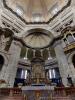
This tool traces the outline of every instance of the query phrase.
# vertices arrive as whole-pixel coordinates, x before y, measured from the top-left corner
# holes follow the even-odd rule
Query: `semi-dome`
[[[23,37],[23,40],[27,46],[33,48],[38,48],[36,49],[40,48],[44,48],[50,45],[50,44],[53,39],[53,34],[52,36],[51,32],[45,30],[37,29],[33,29],[35,30],[30,30],[28,34]]]

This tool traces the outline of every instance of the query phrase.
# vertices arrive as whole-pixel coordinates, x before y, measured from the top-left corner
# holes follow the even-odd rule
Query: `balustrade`
[[[34,100],[34,98],[37,98],[37,95],[38,97],[38,98],[38,100],[75,100],[75,87],[65,87],[67,88],[63,87],[57,87],[53,90],[40,90],[36,91],[36,90],[29,92],[29,94],[26,94],[26,91],[25,94],[22,94],[22,90],[19,88],[0,88],[0,100],[11,100],[9,99],[14,100],[32,100],[28,98],[30,97],[29,96],[33,95],[35,97],[32,99]],[[38,96],[38,95],[38,93],[40,95]]]

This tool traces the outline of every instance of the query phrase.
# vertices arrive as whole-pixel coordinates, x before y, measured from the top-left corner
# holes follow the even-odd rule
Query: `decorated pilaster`
[[[59,40],[54,43],[55,54],[56,52],[56,57],[58,61],[59,69],[62,80],[64,86],[67,86],[68,82],[67,78],[70,73],[70,71],[67,59],[65,55],[64,51],[62,47],[61,42],[60,40]]]
[[[8,65],[6,69],[6,71],[3,76],[2,74],[3,77],[1,78],[4,79],[7,83],[7,85],[8,83],[10,87],[13,87],[15,79],[18,66],[18,62],[20,57],[21,48],[22,46],[20,42],[18,41],[13,40],[9,50],[9,55],[10,53]]]

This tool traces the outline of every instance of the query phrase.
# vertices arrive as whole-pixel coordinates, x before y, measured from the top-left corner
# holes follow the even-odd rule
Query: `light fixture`
[[[22,11],[19,9],[17,9],[17,13],[18,15],[22,15]]]
[[[24,60],[27,60],[29,58],[25,57],[24,56]]]
[[[22,15],[23,14],[23,10],[22,7],[18,6],[16,7],[16,11],[18,15]]]
[[[48,60],[51,60],[52,58],[53,57],[48,57]]]
[[[24,72],[22,68],[21,77],[22,78],[23,78]]]
[[[36,22],[39,22],[40,21],[40,17],[38,16],[34,18],[35,23]]]
[[[52,14],[56,14],[58,12],[58,8],[54,8],[52,12],[54,13]]]
[[[50,68],[49,71],[49,78],[52,79],[52,72]]]
[[[25,70],[25,77],[24,77],[26,80],[27,76],[27,70]]]

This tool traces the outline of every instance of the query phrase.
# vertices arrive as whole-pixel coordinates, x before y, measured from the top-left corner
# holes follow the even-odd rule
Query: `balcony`
[[[67,52],[75,48],[75,41],[69,44],[64,48],[64,52]]]

